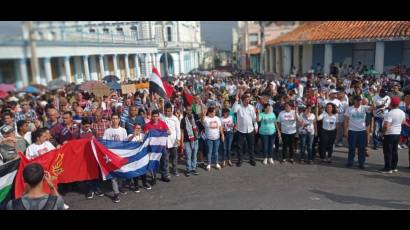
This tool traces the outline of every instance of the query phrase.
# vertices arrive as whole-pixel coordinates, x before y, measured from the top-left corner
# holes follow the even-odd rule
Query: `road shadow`
[[[360,176],[362,176],[373,179],[378,179],[385,180],[389,182],[398,184],[403,185],[410,186],[410,178],[406,177],[397,176],[397,174],[381,175],[367,175],[363,174]]]
[[[356,204],[364,206],[372,207],[375,206],[387,208],[392,209],[410,209],[410,205],[404,204],[401,203],[404,202],[410,202],[410,201],[396,200],[378,199],[365,197],[355,196],[343,195],[339,195],[320,190],[314,189],[309,191],[311,192],[320,195],[321,195],[334,202],[344,204]]]

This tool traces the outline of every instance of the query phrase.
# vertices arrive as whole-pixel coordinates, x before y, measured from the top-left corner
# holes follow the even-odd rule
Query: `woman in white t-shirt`
[[[296,111],[292,109],[292,105],[290,102],[285,104],[284,110],[279,113],[277,121],[277,125],[279,141],[283,143],[282,150],[282,156],[281,163],[285,163],[287,161],[284,159],[288,158],[289,162],[293,164],[294,146],[293,144],[295,140],[295,136],[297,129],[296,125],[297,117]],[[289,147],[289,156],[286,154]]]
[[[47,129],[45,128],[40,128],[33,133],[32,138],[33,143],[27,147],[26,152],[26,156],[28,159],[32,159],[37,157],[50,151],[55,149],[55,147],[47,140],[48,138]]]
[[[322,114],[318,116],[317,121],[322,120],[322,129],[320,137],[320,157],[322,161],[322,162],[326,162],[331,163],[331,159],[333,151],[333,147],[336,137],[336,130],[337,114],[336,107],[332,102],[331,104],[330,102],[326,104],[325,110]],[[326,152],[328,153],[327,158],[326,156]]]
[[[212,160],[212,156],[214,156],[215,162],[215,166],[218,170],[221,168],[218,162],[218,152],[220,140],[224,143],[224,135],[222,126],[220,118],[215,116],[215,108],[213,107],[209,107],[208,110],[208,114],[206,117],[204,113],[201,114],[201,120],[203,125],[205,129],[206,140],[208,152],[207,155],[208,161],[208,165],[206,166],[206,170],[210,172]]]
[[[392,97],[391,102],[391,109],[384,118],[383,125],[383,149],[385,164],[384,168],[380,171],[383,173],[390,173],[397,172],[398,156],[398,146],[403,122],[405,122],[405,114],[399,107],[400,101],[400,97]]]
[[[316,119],[315,115],[311,112],[312,107],[309,105],[307,105],[304,112],[300,114],[298,119],[299,121],[299,128],[300,150],[300,161],[303,162],[305,161],[305,147],[307,150],[307,163],[310,164],[314,161],[313,160],[312,149],[314,136],[315,136],[317,132],[316,129]]]

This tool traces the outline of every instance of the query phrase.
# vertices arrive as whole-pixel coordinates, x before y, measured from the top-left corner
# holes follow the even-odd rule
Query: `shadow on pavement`
[[[410,202],[410,201],[396,200],[391,200],[377,199],[365,197],[355,196],[343,195],[339,195],[320,190],[313,189],[315,190],[310,190],[310,192],[321,195],[334,202],[340,203],[343,204],[356,204],[364,206],[370,206],[368,207],[376,206],[393,209],[410,209],[410,205],[404,204],[401,203],[404,202]]]
[[[410,186],[410,179],[407,177],[401,177],[396,175],[398,174],[382,175],[366,175],[362,174],[361,176],[364,176],[368,178],[375,179],[382,179],[388,181],[392,183],[394,183],[402,185]]]

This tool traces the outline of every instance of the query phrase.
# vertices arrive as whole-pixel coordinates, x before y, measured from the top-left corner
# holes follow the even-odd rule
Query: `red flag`
[[[165,81],[163,81],[163,85],[164,87],[168,98],[170,98],[173,94],[175,90],[173,86],[169,84]]]
[[[43,166],[44,170],[49,172],[55,184],[62,183],[69,183],[77,181],[91,180],[99,177],[99,170],[97,162],[95,159],[91,145],[91,139],[82,139],[78,140],[73,140],[68,142],[58,149],[53,150],[29,161],[23,154],[19,153],[21,160],[15,181],[15,194],[16,198],[22,196],[24,191],[24,180],[22,175],[24,167],[28,164],[33,162],[41,164]],[[46,191],[49,192],[48,184],[44,182]]]
[[[193,102],[194,98],[193,96],[185,91],[183,93],[185,101],[185,103],[189,106],[191,106]]]

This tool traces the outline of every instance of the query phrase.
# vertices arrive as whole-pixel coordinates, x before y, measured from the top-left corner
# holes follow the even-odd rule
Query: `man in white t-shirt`
[[[127,141],[127,138],[128,139],[126,130],[119,125],[120,123],[120,119],[118,115],[114,113],[111,117],[111,127],[105,130],[103,137],[103,139],[107,140],[118,141]],[[111,180],[114,193],[113,203],[118,203],[120,202],[119,195],[120,193],[126,196],[127,192],[122,190],[122,182],[119,178],[113,177]]]
[[[387,108],[389,107],[390,103],[390,98],[387,94],[384,89],[380,89],[379,94],[373,97],[372,100],[374,108],[373,113],[374,118],[373,135],[372,133],[373,139],[373,149],[376,151],[381,141],[381,136],[380,134],[382,130],[382,125],[384,116],[387,112]]]
[[[175,175],[175,176],[179,176],[179,173],[177,171],[177,164],[178,156],[177,151],[180,143],[181,137],[180,126],[180,122],[178,118],[173,114],[172,105],[170,104],[166,104],[165,109],[165,116],[161,116],[161,118],[167,125],[170,131],[167,140],[167,150],[166,148],[167,153],[162,157],[165,157],[163,161],[163,171],[164,173],[163,178],[169,178],[168,172],[169,170],[168,165],[171,160],[171,173]]]
[[[369,106],[362,105],[361,100],[363,99],[358,95],[354,97],[354,105],[348,108],[345,113],[345,137],[348,137],[349,152],[348,154],[347,167],[352,167],[355,155],[356,147],[358,150],[358,154],[359,168],[364,170],[365,157],[366,135],[367,137],[366,126],[366,114],[370,108]]]
[[[399,107],[400,101],[400,97],[393,97],[391,100],[391,107],[392,109],[388,112],[384,118],[383,125],[383,148],[385,167],[379,172],[386,173],[390,174],[394,172],[398,172],[397,168],[398,160],[398,146],[401,132],[402,124],[405,120],[405,114]]]
[[[344,126],[344,116],[346,111],[349,107],[349,103],[347,98],[346,100],[346,95],[344,89],[338,92],[338,99],[340,102],[338,109],[337,107],[338,114],[337,121],[336,126],[337,124],[337,133],[335,143],[337,147],[342,147],[344,143],[343,144]]]

